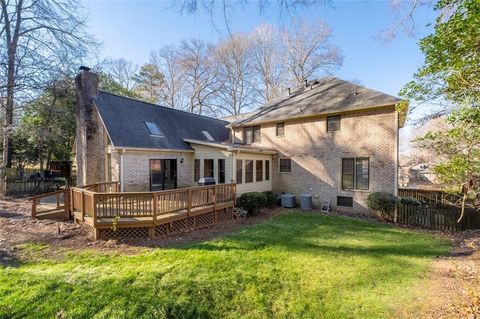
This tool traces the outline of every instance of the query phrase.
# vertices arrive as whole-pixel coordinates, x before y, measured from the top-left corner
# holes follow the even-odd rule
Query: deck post
[[[191,212],[192,200],[192,195],[191,188],[188,188],[188,192],[187,205],[187,216],[190,216]]]
[[[156,220],[158,211],[158,203],[157,196],[154,192],[152,195],[153,207],[153,225],[155,228],[156,224]]]
[[[37,200],[38,199],[34,198],[32,200],[32,218],[36,218],[36,210]]]
[[[93,225],[96,229],[97,221],[97,207],[96,203],[97,199],[97,194],[93,193],[95,194],[92,194],[93,210],[92,214],[93,220]]]
[[[81,196],[81,218],[84,223],[85,220],[85,194],[83,190],[82,189]]]

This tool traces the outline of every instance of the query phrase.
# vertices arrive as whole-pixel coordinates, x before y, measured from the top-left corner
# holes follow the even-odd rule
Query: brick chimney
[[[103,130],[101,125],[99,116],[94,105],[93,99],[98,93],[98,88],[99,80],[98,75],[90,71],[90,69],[82,66],[79,73],[75,79],[76,83],[76,151],[77,173],[77,185],[79,186],[104,181],[104,174],[103,172],[105,151],[103,137]]]

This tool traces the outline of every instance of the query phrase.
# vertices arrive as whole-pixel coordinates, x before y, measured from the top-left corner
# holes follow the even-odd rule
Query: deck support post
[[[32,201],[32,218],[36,218],[36,211],[37,201],[35,197]]]

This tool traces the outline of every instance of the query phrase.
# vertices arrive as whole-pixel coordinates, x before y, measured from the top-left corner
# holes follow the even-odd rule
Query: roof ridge
[[[223,122],[228,124],[228,121],[223,120],[216,118],[204,115],[189,112],[162,105],[152,103],[133,98],[132,97],[124,96],[114,93],[100,89],[97,91],[107,94],[127,99],[156,107],[164,108],[165,109],[179,112],[184,113],[188,115],[191,115],[209,119],[218,121]]]

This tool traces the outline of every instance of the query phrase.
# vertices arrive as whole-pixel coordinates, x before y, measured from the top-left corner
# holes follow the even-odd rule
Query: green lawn
[[[246,228],[225,238],[165,249],[161,248],[131,256],[121,255],[107,256],[92,252],[79,254],[71,254],[63,260],[25,263],[16,268],[0,268],[0,318],[51,318],[57,316],[63,318],[307,318],[382,318],[394,316],[395,308],[412,301],[413,292],[423,279],[433,258],[446,253],[449,248],[448,242],[425,234],[346,218],[300,213],[290,213],[275,218],[271,221]]]

